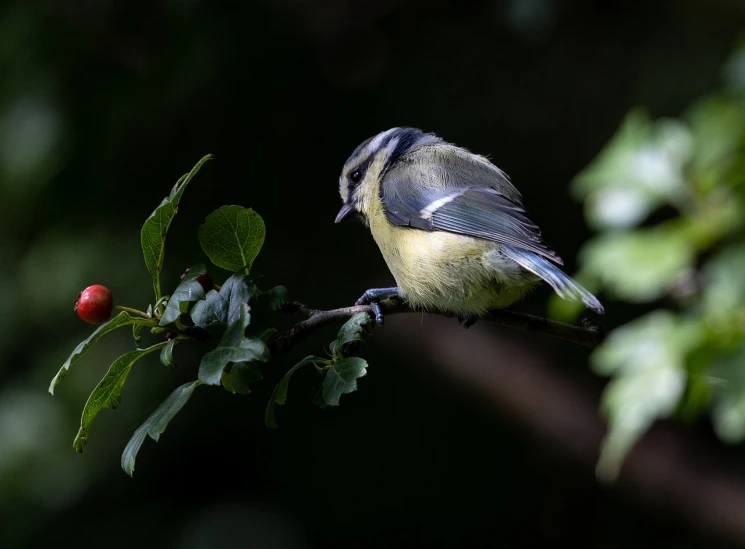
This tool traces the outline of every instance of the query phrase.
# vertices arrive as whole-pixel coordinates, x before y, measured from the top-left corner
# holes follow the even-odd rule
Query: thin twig
[[[496,310],[479,320],[503,326],[538,333],[591,348],[595,347],[603,340],[604,332],[596,327],[581,327],[527,314],[501,310]],[[368,305],[361,305],[329,310],[314,310],[299,302],[288,302],[282,308],[282,312],[299,314],[306,319],[294,325],[275,339],[269,346],[273,354],[285,352],[313,332],[323,327],[334,324],[341,324],[360,312],[366,312],[373,316],[372,306]],[[396,314],[421,312],[401,302],[387,302],[382,304],[383,313],[387,316]],[[448,317],[453,315],[434,313]]]

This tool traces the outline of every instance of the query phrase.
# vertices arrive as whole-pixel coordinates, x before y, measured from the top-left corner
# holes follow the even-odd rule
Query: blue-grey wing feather
[[[465,162],[445,165],[430,163],[424,166],[413,164],[399,166],[385,176],[380,192],[387,219],[393,224],[431,231],[440,230],[484,239],[530,251],[558,263],[563,263],[555,252],[543,243],[540,230],[531,220],[522,205],[519,194],[502,172],[478,164],[470,166]],[[426,209],[439,200],[443,203],[430,211]],[[431,182],[431,177],[440,177],[437,186]]]

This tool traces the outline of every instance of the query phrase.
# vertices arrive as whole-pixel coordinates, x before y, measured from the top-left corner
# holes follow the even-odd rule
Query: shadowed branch
[[[587,347],[594,348],[601,342],[606,332],[595,326],[587,326],[581,327],[527,314],[501,310],[496,310],[479,320],[492,323],[502,326],[541,334]],[[372,317],[373,313],[371,305],[361,305],[328,310],[314,310],[299,302],[288,302],[282,308],[282,312],[299,314],[306,319],[294,325],[274,340],[270,346],[272,353],[283,353],[315,331],[323,327],[334,324],[342,324],[360,312],[368,312]],[[422,313],[401,302],[383,302],[382,307],[385,316],[406,313]],[[434,313],[449,317],[453,315]]]

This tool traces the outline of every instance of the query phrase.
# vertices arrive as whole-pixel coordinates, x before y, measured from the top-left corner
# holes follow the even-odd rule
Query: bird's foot
[[[354,305],[361,305],[370,304],[374,312],[376,323],[382,326],[384,323],[384,318],[381,306],[380,305],[381,300],[392,298],[399,298],[400,296],[398,287],[391,287],[389,288],[377,288],[367,290],[357,301]]]
[[[471,327],[479,319],[474,315],[465,314],[458,316],[458,322],[463,328],[467,329]]]

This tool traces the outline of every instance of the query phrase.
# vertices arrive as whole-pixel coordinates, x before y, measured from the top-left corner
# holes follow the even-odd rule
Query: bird
[[[367,139],[358,146],[344,164],[339,180],[339,191],[343,204],[334,222],[356,217],[368,226],[396,283],[395,287],[367,289],[355,304],[371,304],[378,324],[385,322],[380,302],[390,298],[403,300],[412,308],[457,316],[463,326],[468,327],[492,310],[505,308],[520,300],[543,279],[563,299],[581,300],[585,307],[603,315],[604,309],[598,299],[559,268],[564,262],[543,240],[540,228],[532,221],[523,204],[523,198],[508,176],[487,158],[414,127],[394,127]]]

